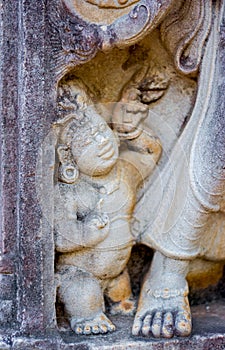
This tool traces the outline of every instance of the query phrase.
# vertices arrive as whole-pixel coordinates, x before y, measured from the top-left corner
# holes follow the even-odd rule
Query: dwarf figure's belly
[[[131,235],[130,230],[129,223],[121,219],[114,222],[110,227],[110,231],[108,237],[104,241],[92,248],[84,248],[80,250],[73,253],[64,253],[59,257],[58,266],[67,265],[72,265],[83,269],[90,272],[97,277],[104,279],[109,278],[113,278],[119,275],[124,269],[130,257],[131,251],[134,241]]]

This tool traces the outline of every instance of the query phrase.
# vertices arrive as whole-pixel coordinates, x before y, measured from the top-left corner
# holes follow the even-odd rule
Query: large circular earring
[[[72,184],[77,180],[79,176],[79,172],[77,168],[74,164],[70,163],[65,163],[67,164],[61,164],[59,167],[59,180],[63,182],[68,184]]]

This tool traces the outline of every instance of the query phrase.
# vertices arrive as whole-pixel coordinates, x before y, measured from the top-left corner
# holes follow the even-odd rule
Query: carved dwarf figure
[[[139,228],[139,241],[156,251],[150,269],[143,286],[133,328],[133,335],[140,335],[170,338],[174,335],[186,336],[191,334],[191,314],[188,299],[188,286],[186,280],[190,260],[201,258],[215,261],[224,260],[224,195],[225,191],[224,156],[224,130],[223,105],[220,101],[223,84],[220,78],[225,65],[221,57],[223,30],[219,33],[223,8],[222,3],[209,1],[163,1],[161,6],[152,6],[154,2],[140,2],[132,11],[117,19],[108,26],[102,26],[103,17],[98,14],[96,18],[100,25],[74,26],[73,15],[78,10],[70,0],[63,0],[69,10],[74,9],[68,17],[61,38],[64,52],[59,61],[65,63],[61,71],[65,74],[75,64],[91,59],[100,47],[104,50],[115,47],[124,48],[139,42],[147,33],[154,29],[163,21],[160,27],[160,39],[173,59],[175,68],[184,79],[189,76],[199,80],[195,106],[189,120],[187,115],[173,150],[160,175],[161,179],[155,178],[143,197],[136,206],[136,193],[138,186],[151,172],[160,155],[161,148],[157,139],[143,131],[142,124],[146,109],[139,97],[140,89],[128,88],[115,108],[112,123],[117,137],[93,107],[83,108],[82,102],[87,96],[77,94],[78,108],[60,122],[60,132],[57,148],[59,168],[57,174],[59,181],[55,187],[55,223],[56,267],[60,277],[58,295],[64,305],[74,331],[79,334],[104,333],[115,328],[104,314],[103,293],[107,294],[116,304],[113,308],[124,312],[132,310],[133,305],[126,266],[134,239],[130,230],[130,221],[132,213],[144,227]],[[119,154],[117,135],[125,142]],[[90,4],[104,5],[104,1],[87,0]],[[158,98],[161,89],[155,86],[154,95]],[[55,27],[58,34],[58,16],[55,16]],[[150,101],[147,92],[144,97],[146,102]],[[120,2],[115,1],[107,2],[116,4]],[[162,196],[158,196],[161,188]]]
[[[131,233],[130,222],[136,201],[136,193],[139,186],[142,182],[153,170],[161,154],[161,146],[158,138],[154,136],[151,130],[144,131],[141,122],[147,115],[148,108],[140,102],[135,103],[135,111],[132,104],[127,103],[126,98],[121,98],[122,103],[115,107],[113,121],[114,131],[110,128],[106,122],[96,111],[94,107],[83,104],[84,95],[77,94],[76,101],[78,107],[76,113],[68,114],[58,125],[60,129],[57,150],[59,161],[58,177],[59,181],[55,187],[55,243],[57,254],[57,270],[59,277],[58,295],[64,307],[70,321],[71,327],[77,334],[95,334],[111,332],[116,328],[104,313],[104,293],[114,304],[111,311],[126,314],[131,313],[134,308],[129,277],[126,267],[135,239]],[[129,114],[128,122],[121,127],[116,113],[122,113],[121,108],[125,114]],[[119,137],[124,140],[122,150],[119,152]],[[137,89],[135,93],[137,99],[139,94]],[[126,97],[129,95],[126,89]],[[133,122],[134,117],[137,121]]]

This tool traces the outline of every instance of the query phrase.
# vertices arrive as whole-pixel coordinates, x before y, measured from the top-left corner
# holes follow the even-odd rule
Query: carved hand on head
[[[122,91],[121,97],[119,102],[117,103],[113,112],[112,120],[113,128],[120,134],[131,134],[126,138],[132,138],[132,133],[136,138],[142,131],[142,127],[141,123],[148,115],[148,105],[144,104],[141,98],[142,94],[140,90],[140,84],[145,76],[149,66],[145,67],[145,66],[134,74],[130,82],[126,85]]]
[[[132,76],[131,80],[122,91],[120,101],[117,103],[113,112],[112,120],[113,128],[120,134],[131,134],[129,135],[120,135],[126,139],[131,139],[137,137],[138,131],[140,135],[142,131],[142,121],[148,116],[149,104],[158,100],[163,96],[168,87],[169,79],[165,73],[161,72],[159,68],[155,66],[149,66],[149,62],[145,62],[141,68]]]
[[[147,106],[140,102],[139,95],[140,97],[140,91],[133,87],[131,87],[123,93],[121,100],[117,104],[113,112],[112,120],[113,128],[120,133],[128,133],[132,132],[136,130],[140,127],[140,123],[147,117],[148,113],[148,106]]]

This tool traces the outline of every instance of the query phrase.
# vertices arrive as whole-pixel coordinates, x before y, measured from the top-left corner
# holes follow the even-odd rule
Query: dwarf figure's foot
[[[108,319],[104,313],[102,313],[90,320],[84,320],[82,321],[75,318],[70,320],[72,330],[77,334],[79,335],[84,334],[84,335],[97,334],[106,334],[106,333],[115,331],[116,328],[114,324]]]
[[[119,314],[131,316],[134,315],[136,308],[135,301],[131,299],[126,299],[128,300],[123,300],[120,302],[116,303],[111,306],[110,312],[112,315],[116,315]]]
[[[111,307],[110,308],[110,313],[113,315],[119,314],[126,315],[134,315],[136,308],[135,301],[133,300],[130,282],[130,278],[127,269],[125,269],[119,276],[110,281],[105,293],[108,297],[112,303]]]
[[[143,285],[138,308],[133,325],[132,334],[136,336],[138,335],[170,338],[175,335],[180,336],[190,336],[192,325],[190,308],[188,300],[188,286],[185,278],[187,273],[188,266],[188,262],[167,258],[157,252],[154,257],[151,268]]]
[[[67,266],[65,265],[59,270],[61,282],[58,289],[58,298],[64,305],[65,312],[69,319],[72,330],[78,335],[82,334],[86,335],[91,334],[104,334],[115,330],[114,324],[108,319],[104,313],[104,306],[103,291],[100,283],[98,279],[90,273],[73,266]]]

